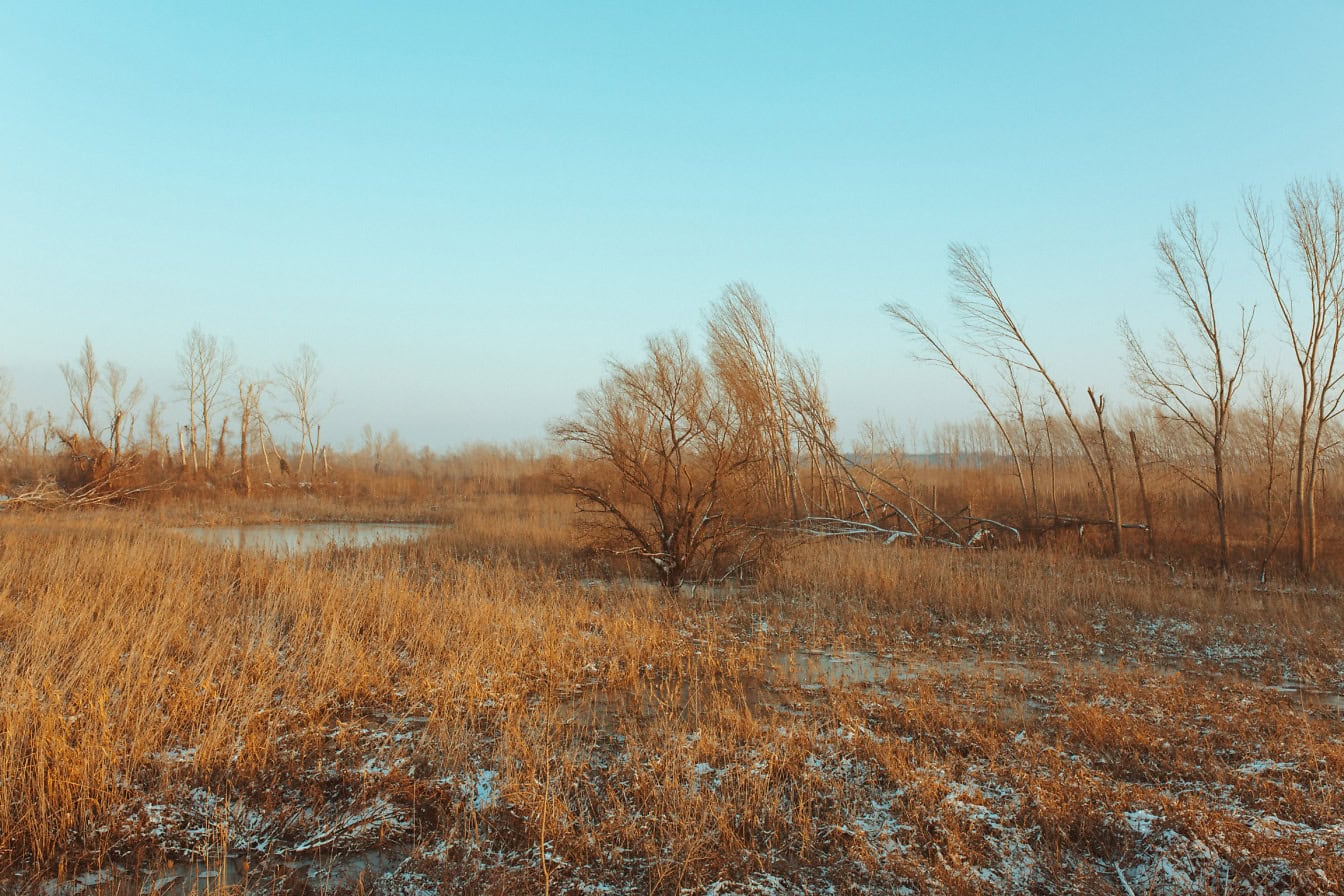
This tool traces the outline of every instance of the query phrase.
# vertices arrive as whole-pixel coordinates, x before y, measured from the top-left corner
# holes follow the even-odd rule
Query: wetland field
[[[278,549],[257,531],[318,521],[348,534],[358,519],[293,508],[244,514],[155,507],[82,513],[0,514],[0,892],[62,896],[156,893],[714,893],[1344,893],[1344,601],[1330,588],[1269,587],[1137,561],[1033,550],[974,552],[832,540],[798,545],[751,582],[668,592],[572,549],[572,499],[556,495],[475,495],[397,517],[367,511],[362,523],[416,522],[368,537],[312,535]]]

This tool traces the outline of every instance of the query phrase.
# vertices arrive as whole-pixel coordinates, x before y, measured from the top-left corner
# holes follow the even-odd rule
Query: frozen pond
[[[433,524],[324,522],[206,527],[185,527],[172,530],[207,544],[280,554],[293,553],[307,553],[332,546],[345,547],[364,547],[380,543],[406,542],[421,538],[439,526]]]

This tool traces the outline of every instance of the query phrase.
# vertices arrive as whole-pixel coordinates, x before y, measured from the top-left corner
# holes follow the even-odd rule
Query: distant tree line
[[[1191,205],[1178,210],[1156,240],[1158,282],[1182,314],[1185,327],[1146,338],[1126,319],[1119,323],[1139,407],[1118,411],[1090,387],[1084,404],[1055,374],[996,284],[986,251],[959,243],[948,250],[959,333],[945,338],[909,303],[891,303],[883,309],[916,343],[916,357],[945,367],[972,393],[989,425],[942,429],[940,455],[975,457],[975,467],[1007,465],[1014,483],[1015,507],[995,506],[993,519],[972,509],[970,501],[950,512],[912,477],[908,457],[873,427],[866,448],[838,451],[817,364],[781,346],[763,301],[745,284],[730,286],[708,314],[702,354],[681,333],[650,339],[641,362],[611,362],[606,379],[579,397],[577,413],[550,428],[579,462],[567,475],[593,547],[646,561],[669,588],[747,568],[786,536],[841,536],[960,546],[1038,542],[1059,531],[1104,531],[1110,552],[1125,552],[1127,531],[1141,532],[1150,557],[1159,549],[1154,506],[1170,502],[1150,490],[1172,476],[1204,497],[1215,536],[1212,561],[1226,573],[1232,568],[1233,505],[1255,521],[1254,553],[1262,576],[1285,534],[1291,532],[1295,567],[1305,576],[1315,572],[1319,550],[1318,500],[1344,438],[1339,419],[1344,404],[1344,193],[1339,180],[1293,183],[1277,208],[1248,193],[1241,228],[1266,285],[1274,335],[1290,345],[1294,368],[1288,373],[1254,366],[1255,309],[1225,306],[1215,262],[1216,239]]]
[[[22,409],[12,400],[10,380],[0,374],[0,483],[39,479],[48,466],[47,460],[58,447],[64,459],[54,484],[92,496],[120,494],[131,483],[146,484],[158,473],[170,468],[176,476],[212,477],[227,473],[245,493],[252,489],[252,464],[258,454],[269,475],[313,476],[326,456],[320,425],[334,403],[320,389],[321,366],[313,349],[303,345],[292,362],[276,364],[269,372],[253,372],[240,365],[232,344],[197,327],[189,332],[177,357],[176,393],[185,411],[184,419],[170,423],[170,405],[157,395],[148,396],[141,380],[132,381],[126,367],[111,360],[100,364],[92,339],[86,337],[75,361],[59,365],[69,401],[64,416]],[[296,438],[291,449],[277,443],[271,428],[275,422],[288,424]]]
[[[1146,334],[1126,318],[1118,322],[1137,403],[1120,408],[1090,387],[1078,394],[1059,377],[997,283],[985,250],[958,243],[949,249],[956,331],[945,337],[910,303],[890,303],[883,310],[913,342],[916,357],[945,368],[977,401],[984,416],[970,423],[941,423],[916,447],[913,433],[874,423],[848,451],[838,447],[818,361],[783,345],[764,300],[747,284],[732,284],[709,309],[698,341],[681,332],[652,337],[635,361],[611,361],[602,382],[579,395],[575,413],[551,424],[550,434],[563,451],[549,478],[577,498],[581,531],[588,548],[645,565],[668,587],[750,573],[788,544],[803,538],[857,538],[958,548],[1048,543],[1069,537],[1113,553],[1200,552],[1194,541],[1208,533],[1206,560],[1225,572],[1250,563],[1263,576],[1282,553],[1301,576],[1316,573],[1323,541],[1344,550],[1335,490],[1344,432],[1344,186],[1334,180],[1293,183],[1278,204],[1246,194],[1239,229],[1263,282],[1261,309],[1229,305],[1220,289],[1216,232],[1188,205],[1155,238],[1157,282],[1183,317],[1179,329]],[[69,401],[64,414],[19,409],[0,370],[0,492],[100,502],[160,481],[226,483],[249,494],[259,468],[268,482],[315,480],[330,473],[331,453],[321,429],[334,401],[322,390],[320,361],[310,346],[264,372],[243,369],[231,344],[194,327],[177,355],[176,405],[151,395],[116,362],[101,363],[87,337],[73,361],[60,365]],[[414,476],[463,493],[489,489],[545,490],[544,452],[475,448],[444,459],[367,428],[344,462],[380,477]],[[1287,371],[1259,364],[1253,347],[1266,337],[1288,346]],[[278,444],[272,428],[284,424],[290,441]]]

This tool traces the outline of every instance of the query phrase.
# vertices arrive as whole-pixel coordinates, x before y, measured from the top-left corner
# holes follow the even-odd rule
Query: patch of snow
[[[685,888],[680,892],[686,896],[695,893],[703,893],[703,896],[793,896],[805,892],[775,875],[764,872],[758,872],[745,881],[716,881],[703,890]]]
[[[178,764],[188,764],[195,761],[198,748],[194,746],[190,747],[169,749],[162,752],[149,754],[148,758],[153,761]]]
[[[1260,759],[1242,765],[1237,768],[1237,773],[1243,775],[1256,775],[1271,771],[1288,771],[1296,768],[1296,764],[1289,762],[1277,762],[1266,759]]]
[[[1163,820],[1158,816],[1147,809],[1141,809],[1124,813],[1125,823],[1129,830],[1143,838],[1151,835],[1155,824]]]
[[[480,770],[474,782],[463,784],[463,793],[470,798],[472,807],[475,811],[481,811],[495,806],[499,803],[498,774],[495,770]]]

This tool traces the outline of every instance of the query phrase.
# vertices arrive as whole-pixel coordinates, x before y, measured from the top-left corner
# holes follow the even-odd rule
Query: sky
[[[706,309],[730,282],[747,281],[766,299],[785,345],[818,357],[842,440],[870,419],[920,427],[972,417],[975,408],[946,371],[919,364],[881,305],[905,300],[949,334],[947,245],[960,240],[987,248],[999,287],[1059,380],[1124,397],[1127,389],[1116,321],[1124,313],[1143,334],[1176,322],[1155,278],[1154,240],[1176,207],[1191,201],[1219,232],[1220,298],[1232,305],[1266,302],[1237,223],[1243,190],[1278,198],[1294,178],[1344,176],[1344,2],[1150,2],[1104,3],[433,3],[0,3],[0,361],[21,407],[67,408],[59,364],[74,361],[84,338],[167,400],[175,400],[176,356],[193,326],[232,342],[243,365],[262,375],[310,344],[322,362],[328,441],[355,440],[364,424],[431,448],[543,438],[547,422],[574,410],[576,392],[599,383],[608,359],[638,360],[647,337],[676,328],[699,336]],[[1270,309],[1260,308],[1264,359],[1276,354]]]

